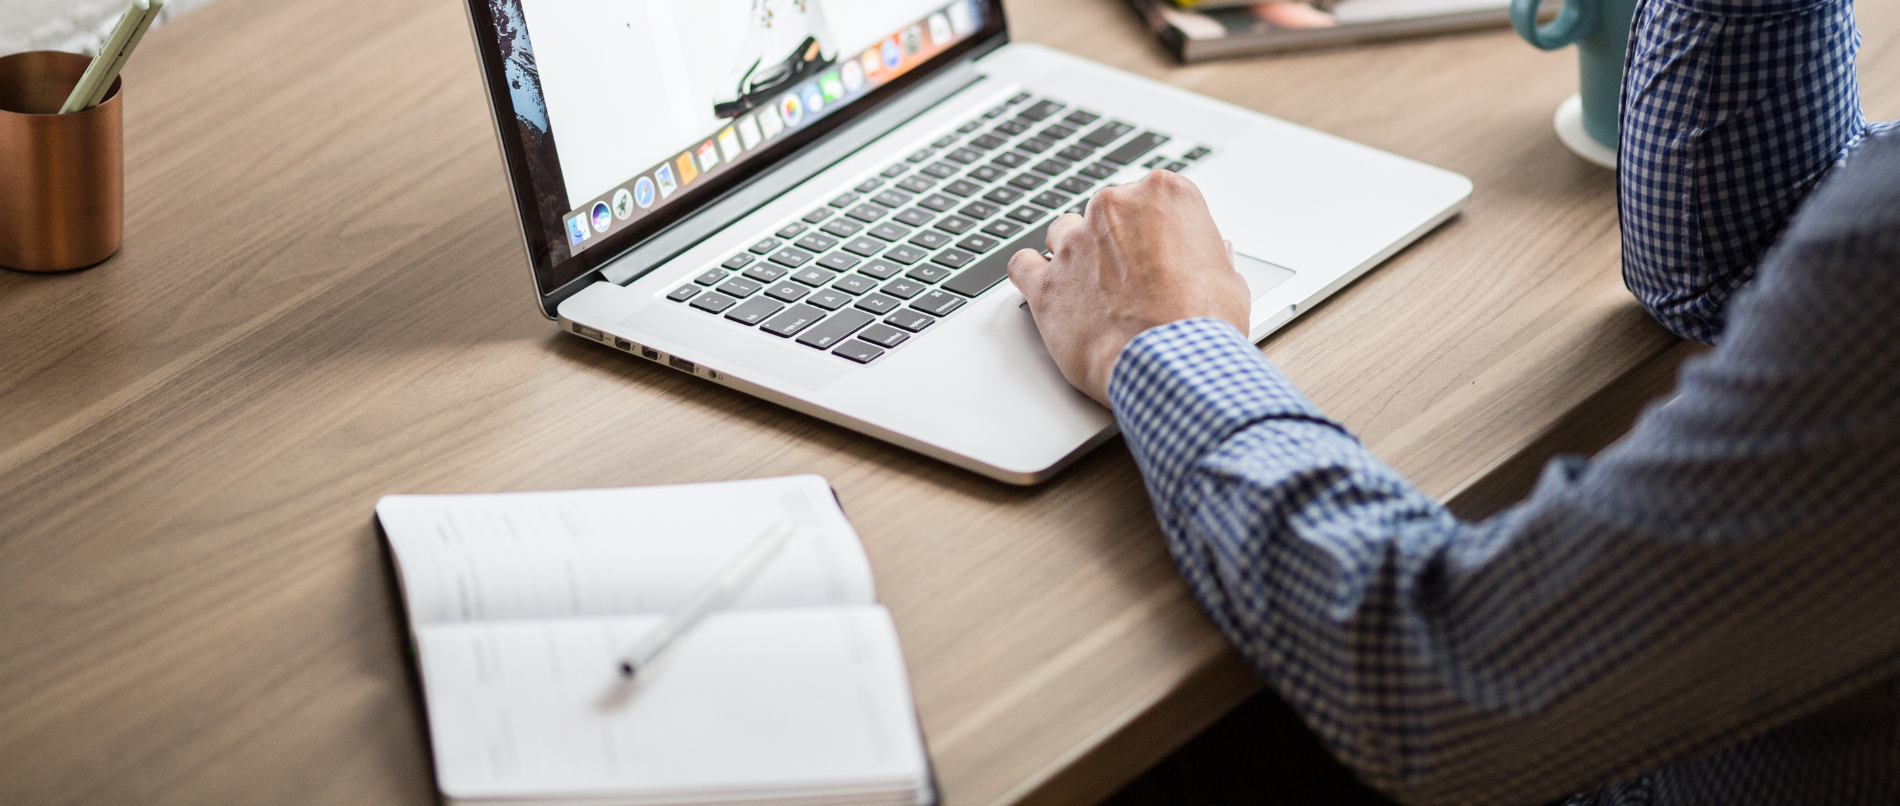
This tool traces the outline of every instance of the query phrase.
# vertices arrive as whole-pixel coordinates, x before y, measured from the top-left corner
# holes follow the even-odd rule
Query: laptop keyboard
[[[1200,146],[1171,157],[1156,153],[1171,138],[1048,98],[1023,93],[936,138],[921,143],[906,158],[839,188],[831,200],[787,221],[671,292],[667,298],[703,313],[860,364],[868,364],[918,336],[1006,278],[1009,257],[1022,248],[1044,249],[1048,224],[1062,212],[1081,212],[1089,195],[1105,180],[1131,163],[1179,171],[1212,152]]]

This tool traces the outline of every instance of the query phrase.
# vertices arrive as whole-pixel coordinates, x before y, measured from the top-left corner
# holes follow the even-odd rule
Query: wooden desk
[[[423,729],[370,515],[378,495],[634,485],[815,472],[829,476],[862,534],[903,638],[922,719],[949,804],[1092,802],[1208,723],[1258,685],[1200,614],[1173,572],[1128,453],[1115,441],[1042,488],[1013,489],[558,333],[533,308],[462,12],[452,0],[220,1],[152,34],[127,75],[128,220],[125,250],[102,268],[53,278],[0,273],[0,803],[428,803],[433,793]],[[1676,342],[1647,320],[1620,287],[1611,175],[1567,155],[1550,131],[1551,110],[1574,89],[1574,55],[1537,53],[1506,32],[1187,69],[1170,66],[1125,9],[1110,0],[1022,0],[1010,6],[1019,35],[1468,174],[1477,185],[1469,211],[1268,343],[1267,352],[1393,466],[1469,509],[1507,497],[1544,450],[1614,433],[1630,403],[1666,383]],[[1900,96],[1900,8],[1867,3],[1866,94],[1890,117]]]

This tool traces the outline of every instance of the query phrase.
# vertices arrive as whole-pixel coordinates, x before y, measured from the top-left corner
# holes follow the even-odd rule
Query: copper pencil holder
[[[0,57],[0,266],[29,272],[56,272],[88,267],[104,261],[119,249],[123,235],[123,145],[119,79],[114,81],[100,105],[70,114],[56,114],[91,62],[89,56],[39,50]]]

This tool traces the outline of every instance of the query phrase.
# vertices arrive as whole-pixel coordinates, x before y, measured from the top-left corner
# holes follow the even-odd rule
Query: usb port
[[[603,333],[599,330],[576,323],[573,327],[573,332],[596,341],[601,341],[603,338]]]
[[[671,356],[667,361],[672,368],[689,373],[693,373],[696,368],[695,364],[675,356]]]

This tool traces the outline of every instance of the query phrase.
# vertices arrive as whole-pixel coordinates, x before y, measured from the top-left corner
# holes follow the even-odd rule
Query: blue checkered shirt
[[[1592,458],[1553,461],[1529,500],[1481,523],[1463,522],[1378,460],[1314,406],[1231,325],[1203,318],[1147,330],[1119,356],[1108,392],[1176,562],[1213,621],[1341,758],[1371,784],[1412,803],[1723,804],[1900,804],[1900,136],[1873,136],[1807,198],[1825,165],[1778,176],[1784,192],[1763,192],[1783,213],[1806,201],[1785,231],[1779,217],[1762,224],[1776,235],[1756,277],[1697,315],[1729,327],[1717,350],[1685,366],[1674,401],[1648,411],[1627,437]],[[1641,11],[1634,64],[1663,46],[1699,56],[1707,87],[1726,31],[1755,29],[1713,14],[1661,38],[1652,28],[1687,24],[1689,9],[1650,2]],[[1708,264],[1667,261],[1644,268],[1681,300],[1695,299]],[[1835,161],[1865,130],[1817,126],[1801,146]],[[1846,3],[1762,4],[1795,28],[1837,13]],[[1852,92],[1810,92],[1803,75],[1839,85],[1835,72],[1794,70],[1780,90],[1839,104]],[[1806,50],[1816,59],[1851,59],[1851,27],[1818,27],[1835,45]],[[1753,138],[1730,132],[1738,144],[1772,142],[1785,128],[1771,125]],[[1670,149],[1625,141],[1625,153],[1645,160]],[[1776,94],[1728,92],[1709,97],[1756,103]],[[1767,187],[1771,178],[1756,175],[1725,192]]]

